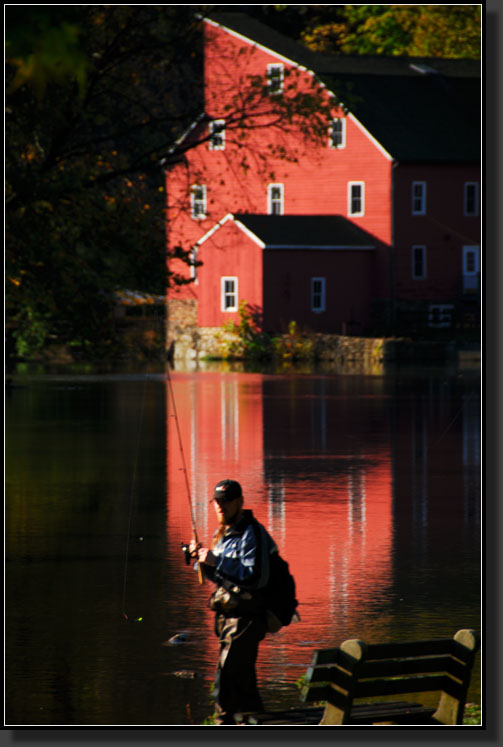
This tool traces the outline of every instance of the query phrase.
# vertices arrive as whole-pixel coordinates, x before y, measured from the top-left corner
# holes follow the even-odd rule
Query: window
[[[273,94],[277,94],[283,92],[284,68],[282,64],[269,64],[267,67],[267,75],[268,87],[269,93]]]
[[[225,120],[215,120],[210,122],[209,129],[210,134],[209,149],[212,150],[225,150]]]
[[[462,247],[462,259],[463,281],[463,292],[468,293],[474,293],[479,291],[480,277],[480,247],[477,245],[468,245]]]
[[[422,245],[416,245],[412,247],[412,275],[413,279],[426,279],[426,247]]]
[[[412,215],[426,215],[426,182],[412,182]]]
[[[329,143],[331,148],[344,148],[346,143],[346,120],[342,118],[336,118],[332,120],[330,128],[330,136]]]
[[[311,311],[318,313],[325,311],[325,291],[326,279],[323,277],[313,277],[311,280]]]
[[[436,304],[429,306],[428,317],[428,326],[432,328],[449,328],[452,324],[452,315],[454,307],[452,304]]]
[[[478,216],[479,212],[479,201],[478,196],[479,186],[477,182],[466,182],[464,186],[464,216]]]
[[[283,184],[270,184],[268,187],[268,215],[283,215],[284,209],[284,188]]]
[[[365,185],[364,182],[348,182],[348,216],[363,216],[365,208],[364,201],[365,200],[364,189]]]
[[[237,291],[238,281],[237,277],[221,277],[221,310],[225,312],[233,312],[238,310]]]
[[[206,217],[206,185],[192,185],[190,197],[191,205],[191,217],[194,219],[202,219]]]

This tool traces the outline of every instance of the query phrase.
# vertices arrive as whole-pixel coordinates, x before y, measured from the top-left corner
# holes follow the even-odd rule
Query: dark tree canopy
[[[159,164],[188,123],[201,111],[200,31],[191,6],[13,6],[7,9],[6,195],[7,217],[6,255],[7,313],[16,326],[19,353],[26,353],[44,344],[48,337],[93,344],[107,336],[107,324],[115,287],[130,287],[161,294],[166,287],[163,171]]]
[[[234,6],[154,5],[6,6],[6,306],[8,322],[14,327],[18,353],[26,356],[52,339],[92,346],[105,341],[110,333],[108,326],[115,288],[131,288],[161,295],[168,284],[182,281],[169,275],[166,267],[164,169],[181,157],[187,148],[197,147],[198,140],[179,138],[203,112],[202,43],[200,14]],[[434,46],[442,35],[451,42],[457,34],[468,51],[477,35],[475,6],[237,6],[315,49],[355,53],[375,51],[378,38],[394,39],[395,52],[440,53],[447,47]],[[321,135],[328,115],[317,95],[297,95],[292,77],[289,95],[274,98],[273,109],[263,80],[250,80],[248,92],[236,91],[235,109],[226,112],[226,131],[235,133],[235,142],[245,142],[247,129],[266,125],[284,129],[294,125],[308,137]],[[177,255],[189,261],[191,247],[176,247]],[[415,14],[412,30],[409,13]]]
[[[164,169],[209,136],[203,130],[199,140],[180,138],[204,111],[201,16],[218,6],[162,5],[92,6],[8,6],[6,15],[7,85],[6,118],[7,234],[6,238],[7,314],[14,326],[18,353],[27,355],[51,339],[93,346],[107,338],[114,288],[130,288],[162,295],[168,283],[183,282],[181,278],[169,275],[166,267]],[[320,127],[323,110],[318,95],[296,95],[293,82],[290,95],[270,99],[265,81],[249,80],[249,91],[236,91],[235,106],[226,112],[226,131],[246,140],[246,130],[266,125],[285,129],[295,123],[308,136]],[[175,247],[176,255],[189,261],[191,247]]]
[[[333,54],[435,57],[479,59],[481,54],[481,5],[323,5],[281,5],[247,6],[248,12],[286,34],[290,35],[313,50]]]

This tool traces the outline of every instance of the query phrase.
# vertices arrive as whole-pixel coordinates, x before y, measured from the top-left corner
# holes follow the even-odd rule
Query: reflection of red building
[[[478,393],[462,392],[463,383],[458,383],[459,389],[451,383],[441,379],[436,388],[429,393],[435,395],[436,407],[431,407],[431,399],[417,396],[398,402],[396,409],[395,427],[397,433],[395,459],[395,518],[401,530],[397,537],[397,544],[400,548],[414,545],[423,555],[435,554],[437,559],[459,551],[444,539],[447,518],[453,534],[460,542],[477,548],[480,523],[480,398]]]
[[[368,430],[342,397],[332,400],[304,392],[302,383],[258,375],[174,374],[172,378],[199,538],[208,542],[216,524],[209,502],[215,483],[224,477],[234,477],[242,483],[247,505],[271,532],[296,578],[301,620],[264,644],[276,652],[286,643],[322,639],[326,643],[358,632],[362,621],[391,584],[392,504],[388,428],[384,424],[383,437],[355,456],[349,444]],[[172,406],[168,403],[168,452],[167,456],[168,536],[175,542],[190,538],[191,526],[186,487]],[[372,422],[385,401],[377,396],[361,415]],[[290,662],[304,663],[305,650],[299,647],[289,654]],[[290,442],[284,435],[284,428],[300,436]],[[322,445],[316,454],[310,446]]]
[[[209,503],[215,483],[226,475],[242,482],[247,504],[270,531],[295,575],[301,620],[262,642],[258,665],[261,683],[276,697],[279,682],[292,683],[304,673],[314,648],[335,645],[355,636],[371,641],[404,640],[450,634],[460,627],[479,627],[479,563],[480,436],[479,399],[466,382],[432,378],[425,393],[415,380],[385,378],[350,376],[275,376],[243,374],[174,373],[172,379],[199,535],[203,543],[211,538],[216,521]],[[191,524],[175,422],[169,403],[167,423],[167,544],[174,547],[191,536]],[[216,643],[212,631],[212,614],[205,604],[211,589],[199,589],[196,574],[189,572],[177,578],[195,613],[194,627],[207,638],[208,660],[207,679],[212,678]],[[472,691],[477,699],[479,684],[475,677]]]
[[[249,497],[261,490],[263,485],[262,405],[260,399],[260,377],[248,376],[244,379],[234,375],[201,374],[197,377],[174,373],[172,381],[178,418],[197,530],[202,540],[210,540],[214,527],[214,514],[209,504],[215,484],[226,477],[234,477],[241,481]],[[172,529],[172,520],[183,531],[185,540],[190,535],[191,525],[186,483],[171,399],[168,391],[167,444],[167,483],[169,500],[168,507],[168,523]]]

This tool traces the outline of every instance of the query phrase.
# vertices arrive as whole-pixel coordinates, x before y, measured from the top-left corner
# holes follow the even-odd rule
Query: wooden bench
[[[399,643],[367,644],[360,640],[347,640],[338,648],[317,650],[307,671],[301,699],[305,703],[326,702],[324,706],[291,708],[287,710],[245,714],[243,720],[248,725],[336,725],[407,724],[462,725],[463,713],[475,655],[480,647],[479,636],[472,630],[460,630],[452,638]],[[381,700],[385,697],[430,692],[439,693],[435,708],[419,702]],[[379,698],[379,701],[355,703],[368,698]]]

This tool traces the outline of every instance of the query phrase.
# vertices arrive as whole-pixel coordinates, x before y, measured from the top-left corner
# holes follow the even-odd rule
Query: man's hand
[[[210,549],[199,546],[197,549],[197,554],[199,562],[203,563],[210,566],[216,566],[216,558],[213,554]]]
[[[202,547],[201,543],[197,542],[193,539],[192,538],[189,544],[189,551],[192,556],[196,555],[198,550]]]

